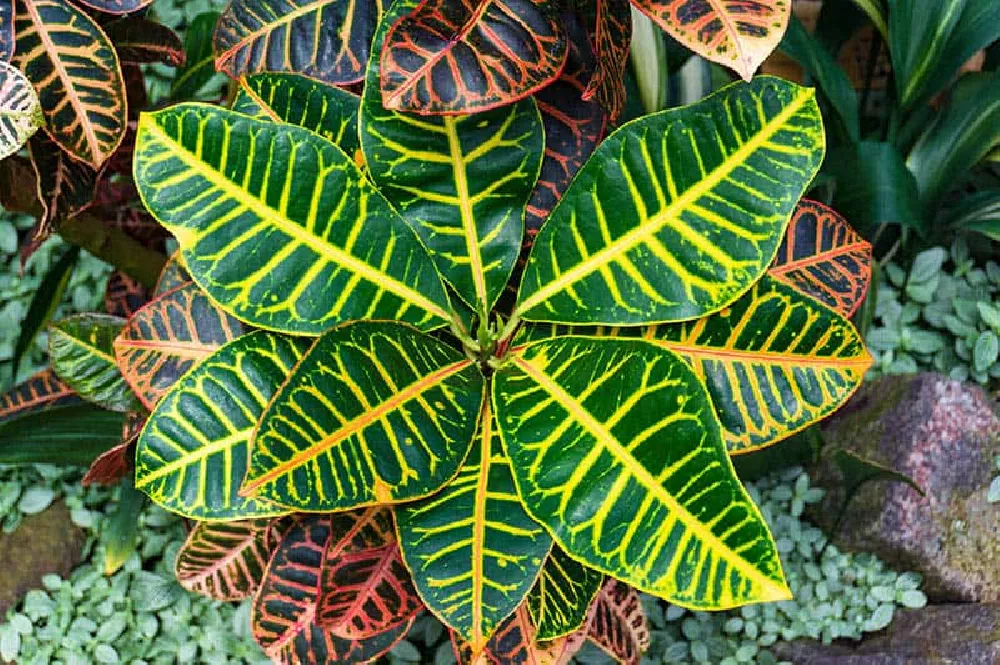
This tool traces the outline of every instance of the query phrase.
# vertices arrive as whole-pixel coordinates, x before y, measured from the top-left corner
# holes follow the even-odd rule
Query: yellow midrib
[[[628,251],[653,236],[666,225],[667,221],[714,188],[730,173],[764,145],[814,96],[812,92],[802,92],[758,133],[734,152],[700,181],[688,189],[658,213],[654,215],[604,248],[592,254],[585,260],[561,274],[519,304],[516,313],[521,314],[568,287],[579,279],[596,271],[615,257]]]
[[[331,262],[346,268],[370,282],[447,321],[451,318],[443,309],[409,286],[381,272],[337,247],[314,235],[308,233],[305,228],[289,220],[211,168],[170,136],[149,116],[144,114],[140,119],[139,132],[145,131],[154,135],[162,141],[175,147],[169,152],[228,196],[247,208],[263,220],[267,221],[294,240],[302,243]],[[179,242],[186,238],[190,241],[200,238],[201,234],[194,232],[178,233],[177,224],[169,224]]]
[[[612,434],[547,374],[521,357],[515,357],[512,361],[567,410],[570,416],[579,422],[622,464],[624,471],[634,476],[645,489],[677,515],[678,520],[708,547],[715,554],[750,580],[754,580],[764,589],[776,590],[783,594],[787,593],[784,588],[752,566],[744,559],[740,557],[700,522],[656,481],[650,472],[640,465]]]
[[[477,299],[477,310],[488,307],[486,287],[479,241],[469,191],[467,172],[460,142],[457,132],[457,121],[451,117],[444,117],[444,125],[448,141],[456,187],[456,195],[458,199],[461,222],[469,255],[471,272]]]
[[[472,560],[471,564],[472,576],[472,610],[471,645],[474,655],[478,655],[485,647],[488,641],[483,634],[482,623],[483,569],[483,555],[485,536],[485,509],[487,485],[491,460],[492,415],[489,400],[484,400],[484,405],[481,424],[480,447],[480,467],[474,499],[474,519],[472,527]]]

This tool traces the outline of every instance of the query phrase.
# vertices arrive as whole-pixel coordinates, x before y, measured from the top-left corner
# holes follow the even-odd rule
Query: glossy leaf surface
[[[529,513],[548,528],[559,545],[572,557],[641,589],[686,607],[718,609],[789,597],[774,543],[764,521],[732,469],[709,395],[687,364],[677,354],[644,341],[568,336],[529,344],[513,350],[509,363],[494,374],[493,399],[505,449],[509,455],[519,493]]]
[[[848,318],[852,315],[864,298],[871,280],[872,249],[870,244],[851,228],[844,218],[828,207],[815,201],[803,200],[796,209],[784,238],[768,274],[827,305]]]
[[[355,83],[363,78],[370,43],[382,10],[383,0],[233,0],[223,12],[213,38],[217,69],[237,79],[244,75],[268,71],[298,73],[332,84]]]
[[[639,665],[643,653],[649,648],[650,642],[649,628],[638,593],[633,589],[614,579],[607,581],[596,598],[587,621],[587,637],[618,662],[624,665]]]
[[[237,113],[195,104],[184,104],[141,117],[136,149],[136,181],[147,208],[178,239],[187,270],[211,298],[236,317],[257,326],[313,336],[341,322],[360,318],[401,320],[429,330],[447,321],[448,298],[428,254],[413,232],[359,172],[352,159],[320,136],[301,128],[255,120]]]
[[[128,453],[130,447],[128,443],[121,443],[103,452],[94,460],[81,480],[81,485],[86,487],[94,484],[108,486],[112,486],[117,484],[128,475],[132,468]]]
[[[822,123],[813,91],[773,78],[760,76],[751,83],[729,85],[697,104],[650,115],[625,125],[603,142],[582,168],[537,237],[522,281],[517,310],[524,319],[573,323],[640,324],[692,318],[716,311],[736,298],[760,277],[772,260],[794,206],[819,167],[825,149]]]
[[[123,78],[116,53],[109,39],[94,20],[66,0],[25,0],[17,3],[16,27],[18,48],[14,61],[35,86],[46,121],[46,130],[59,145],[76,158],[97,168],[116,150],[124,135],[127,105]]]
[[[250,520],[236,520],[216,523],[200,522],[195,525],[177,555],[175,566],[176,578],[185,589],[221,601],[237,601],[251,596],[259,586],[277,539],[271,519],[254,519]]]
[[[85,5],[101,12],[112,14],[126,14],[135,12],[151,4],[154,0],[79,0],[80,4]]]
[[[571,558],[559,546],[554,546],[528,596],[526,605],[539,640],[548,640],[569,635],[581,628],[585,622],[592,602],[602,586],[604,574],[586,567]]]
[[[512,103],[543,87],[558,77],[566,59],[567,45],[555,8],[543,0],[406,0],[396,5],[392,14],[392,23],[381,51],[381,90],[385,108],[429,114],[471,113]]]
[[[115,270],[108,278],[104,296],[104,303],[106,312],[111,315],[127,318],[131,316],[149,300],[149,293],[147,288],[135,279],[123,272]]]
[[[633,0],[633,4],[657,23],[673,37],[702,57],[732,69],[748,82],[757,69],[779,43],[785,31],[791,12],[791,2],[781,0]]]
[[[542,527],[526,514],[517,495],[508,460],[503,451],[491,411],[488,407],[484,412],[476,442],[454,481],[433,497],[396,507],[397,523],[403,554],[422,598],[432,612],[467,642],[474,653],[479,654],[502,622],[521,604],[538,574],[553,541]]]
[[[360,147],[358,133],[358,113],[360,98],[339,88],[323,84],[296,74],[265,73],[241,79],[239,91],[233,104],[233,110],[260,119],[274,120],[293,124],[313,131],[340,147],[348,156],[354,156],[356,150]]]
[[[27,141],[45,122],[37,95],[29,82],[22,73],[5,62],[0,61],[0,160],[18,151]]]
[[[239,337],[245,331],[242,323],[217,308],[196,285],[189,282],[158,297],[144,306],[131,317],[119,336],[113,341],[116,361],[130,387],[148,409],[154,408],[162,396],[183,374],[223,345]]]
[[[129,17],[107,25],[107,35],[115,46],[120,60],[124,63],[140,64],[157,62],[172,66],[184,66],[186,59],[185,51],[179,37],[169,27],[141,17]]]
[[[301,343],[262,330],[244,336],[222,347],[181,378],[157,405],[139,439],[136,458],[136,486],[164,508],[192,519],[211,521],[275,516],[286,512],[270,502],[240,496],[238,490],[247,469],[249,441],[267,402],[287,377],[303,350]]]
[[[257,429],[250,466],[242,491],[300,511],[321,512],[414,499],[436,491],[456,474],[472,443],[484,391],[484,380],[477,366],[458,351],[432,337],[396,322],[352,323],[335,329],[318,339],[271,402]]]
[[[121,318],[97,314],[82,314],[65,318],[52,324],[49,329],[49,354],[52,366],[58,377],[85,399],[110,410],[122,412],[133,410],[138,404],[128,387],[114,362],[112,346],[114,339],[122,329],[125,321]]]
[[[902,156],[892,143],[868,140],[832,150],[824,166],[824,173],[829,173],[837,182],[832,206],[850,221],[853,226],[868,238],[880,224],[895,224],[914,228],[920,233],[924,233],[926,224],[920,202],[917,183],[913,175],[907,168]]]
[[[0,424],[47,408],[83,403],[81,399],[72,388],[61,380],[50,367],[38,372],[25,381],[0,396]]]

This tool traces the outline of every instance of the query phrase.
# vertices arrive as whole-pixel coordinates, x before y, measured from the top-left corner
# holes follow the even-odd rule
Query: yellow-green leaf
[[[593,600],[600,590],[604,579],[604,575],[581,564],[570,557],[558,546],[554,546],[542,569],[538,579],[528,595],[526,604],[533,622],[537,629],[537,639],[548,640],[572,634],[584,625]]]

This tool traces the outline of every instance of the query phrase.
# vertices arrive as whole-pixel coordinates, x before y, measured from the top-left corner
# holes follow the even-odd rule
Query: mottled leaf
[[[277,543],[277,534],[273,528],[271,519],[255,519],[251,520],[236,520],[216,523],[198,522],[177,554],[175,566],[176,579],[186,589],[220,601],[237,601],[252,596],[262,580],[271,554]]]
[[[528,596],[526,605],[537,632],[536,639],[548,640],[569,635],[577,631],[584,625],[592,602],[602,586],[604,574],[586,567],[571,558],[559,546],[554,546]]]
[[[138,407],[138,402],[125,382],[114,361],[112,346],[114,340],[126,322],[119,317],[97,314],[82,314],[65,318],[52,324],[48,334],[49,354],[53,369],[59,378],[85,399],[112,411],[127,412]]]
[[[49,408],[82,403],[83,401],[68,385],[58,378],[50,367],[35,374],[25,381],[0,396],[0,423]]]
[[[624,665],[639,665],[642,656],[650,644],[649,626],[638,595],[635,590],[619,581],[611,579],[606,582],[594,602],[587,620],[586,636],[618,662]]]
[[[30,83],[21,72],[4,62],[0,61],[0,160],[18,151],[27,141],[44,123],[44,119],[38,98]]]

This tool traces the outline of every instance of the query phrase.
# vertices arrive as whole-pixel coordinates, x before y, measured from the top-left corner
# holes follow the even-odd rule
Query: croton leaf
[[[718,609],[789,598],[775,544],[759,512],[734,473],[707,390],[680,356],[643,340],[568,336],[531,343],[512,350],[508,363],[494,374],[493,397],[497,419],[520,495],[530,515],[546,526],[565,551],[585,564],[657,596],[691,608]]]
[[[39,100],[32,86],[22,73],[5,62],[0,61],[0,159],[4,159],[19,150],[44,122]]]
[[[592,602],[602,586],[604,575],[583,565],[569,557],[560,547],[554,546],[527,598],[527,608],[537,631],[536,639],[547,640],[568,635],[580,629],[586,620]]]
[[[843,217],[823,204],[809,200],[803,200],[796,209],[769,273],[773,277],[817,299],[849,318],[864,299],[871,279],[872,246],[854,231]]]
[[[153,290],[153,297],[159,296],[180,286],[182,286],[192,281],[184,266],[180,251],[176,251],[169,257],[162,270]]]
[[[360,147],[358,132],[359,97],[341,89],[295,74],[266,73],[243,78],[232,109],[255,118],[290,123],[313,131],[338,146],[349,156],[353,156]]]
[[[746,80],[750,80],[756,70],[777,46],[785,32],[791,12],[791,2],[784,0],[632,0],[633,4],[681,43],[702,57],[732,69]]]
[[[587,637],[618,662],[624,665],[639,665],[643,653],[648,649],[650,642],[649,626],[638,595],[635,590],[617,580],[609,579],[602,588],[594,601],[587,619],[586,632]]]
[[[175,570],[177,581],[186,589],[220,601],[238,601],[252,596],[259,586],[277,540],[277,534],[270,519],[261,518],[248,520],[236,520],[216,523],[199,521],[191,531],[176,557]]]
[[[28,142],[28,153],[35,173],[38,198],[42,205],[43,213],[32,233],[32,242],[36,244],[47,238],[57,221],[72,216],[89,206],[94,200],[98,177],[98,173],[89,165],[71,158],[46,133],[36,133]]]
[[[484,392],[484,380],[477,365],[452,347],[407,325],[387,322],[361,322],[338,327],[318,339],[271,402],[258,427],[249,469],[242,491],[300,511],[320,512],[415,499],[436,491],[456,474],[472,443]]]
[[[14,11],[14,0],[0,0],[0,61],[4,62],[8,62],[12,59],[15,52]]]
[[[120,412],[126,412],[138,408],[138,402],[125,382],[114,361],[112,346],[114,339],[125,325],[125,319],[99,314],[81,314],[65,318],[50,325],[48,333],[48,348],[52,367],[59,378],[85,399],[107,409]]]
[[[195,284],[189,282],[159,296],[135,313],[113,343],[116,361],[125,379],[142,403],[149,409],[153,409],[163,395],[176,381],[196,364],[223,345],[239,337],[245,329],[239,321],[220,310]]]
[[[115,151],[124,136],[127,106],[124,83],[117,56],[109,39],[94,20],[66,0],[24,0],[17,3],[16,27],[17,51],[14,61],[34,85],[39,97],[46,122],[46,130],[59,145],[77,159],[97,168]]]
[[[713,312],[733,301],[763,274],[773,258],[793,208],[821,164],[825,145],[821,117],[813,91],[772,77],[760,77],[751,82],[730,85],[694,105],[650,115],[623,126],[600,145],[576,177],[536,238],[520,289],[517,311],[524,319],[572,323],[637,324],[689,319]]]
[[[91,464],[81,480],[81,486],[86,487],[92,485],[112,486],[116,484],[130,472],[131,466],[128,456],[128,451],[131,446],[127,443],[120,443],[99,455]]]
[[[149,299],[149,291],[142,283],[122,271],[116,270],[108,277],[104,299],[106,312],[111,315],[128,318],[141,308]]]
[[[585,101],[594,100],[603,106],[612,120],[616,119],[624,108],[626,99],[625,77],[632,31],[632,18],[628,0],[583,0],[578,4],[587,26],[596,62],[595,67],[582,96]]]
[[[322,574],[320,598],[317,611],[318,623],[338,636],[354,640],[368,639],[409,622],[423,607],[401,555],[394,531],[392,513],[388,508],[374,507],[355,513],[348,513],[345,518],[357,518],[344,535],[327,549]]]
[[[542,642],[537,639],[534,625],[526,608],[522,606],[503,622],[480,655],[454,631],[450,632],[456,661],[462,665],[471,665],[475,663],[488,663],[494,665],[567,665],[584,642],[582,634],[559,638],[550,641]]]
[[[186,27],[184,38],[185,64],[177,70],[174,78],[171,83],[170,98],[176,100],[188,100],[195,99],[200,91],[216,76],[215,61],[212,42],[215,28],[219,20],[220,13],[213,11],[199,13]],[[220,75],[219,79],[225,78]]]
[[[463,300],[481,314],[489,311],[506,284],[518,256],[523,232],[524,211],[538,176],[544,144],[543,124],[534,103],[529,99],[486,112],[457,117],[420,117],[385,109],[378,83],[379,67],[377,58],[371,60],[361,110],[361,142],[370,176],[430,249],[436,266]],[[387,27],[394,20],[397,9],[387,15],[376,42],[376,50]]]
[[[522,602],[538,574],[552,542],[545,530],[526,514],[516,493],[508,459],[504,454],[489,406],[484,410],[476,442],[454,481],[438,494],[418,502],[397,506],[396,513],[401,548],[418,590],[430,610],[465,641],[476,655],[481,653],[497,628]]]
[[[139,16],[134,16],[115,21],[107,26],[107,35],[115,46],[122,63],[140,64],[157,62],[172,66],[184,66],[186,57],[182,42],[176,33],[166,26]]]
[[[151,4],[154,0],[78,0],[79,3],[107,14],[128,14],[139,10]]]
[[[7,421],[49,408],[82,403],[82,399],[74,392],[72,388],[60,379],[50,367],[38,372],[22,383],[0,396],[0,424]]]
[[[424,114],[451,114],[476,112],[512,103],[543,87],[558,77],[566,60],[567,44],[558,15],[552,3],[541,0],[401,0],[393,6],[393,20],[380,53],[380,87],[386,108],[412,111]]]
[[[264,331],[258,331],[243,336],[221,348],[181,377],[158,403],[139,438],[136,456],[136,486],[166,509],[192,519],[214,521],[275,516],[288,512],[269,502],[239,495],[238,490],[247,468],[249,442],[258,421],[272,395],[288,376],[304,349],[304,343]]]
[[[405,321],[425,330],[439,327],[449,319],[447,295],[432,262],[416,235],[359,171],[352,159],[326,140],[303,128],[252,119],[241,114],[199,104],[181,104],[140,118],[135,159],[136,182],[146,207],[178,240],[187,270],[210,297],[239,319],[261,327],[314,336],[343,321],[365,318]]]
[[[401,624],[395,628],[366,639],[354,640],[338,637],[329,630],[320,626],[316,619],[322,581],[322,570],[328,548],[335,547],[345,533],[349,532],[358,515],[341,514],[302,516],[285,533],[272,556],[255,599],[251,618],[254,636],[269,657],[277,663],[360,663],[369,662],[388,650],[407,633],[412,621]]]
[[[222,14],[213,38],[217,69],[237,78],[247,74],[269,71],[298,73],[332,84],[345,84],[357,82],[363,78],[371,41],[384,5],[384,0],[354,0],[347,2],[332,0],[232,0]]]

